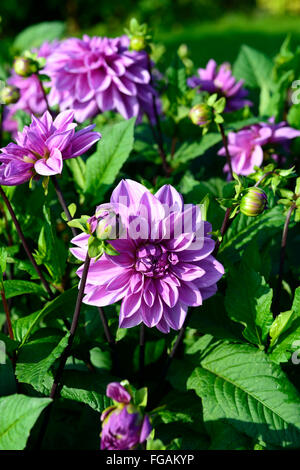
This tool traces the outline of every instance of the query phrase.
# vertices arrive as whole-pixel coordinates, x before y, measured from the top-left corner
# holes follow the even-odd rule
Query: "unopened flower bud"
[[[28,77],[38,71],[38,64],[33,60],[29,58],[21,57],[16,57],[14,61],[13,66],[14,69],[17,74],[23,77]]]
[[[108,385],[107,390],[107,396],[113,399],[115,404],[103,411],[101,418],[102,422],[101,445],[101,450],[131,450],[136,449],[138,445],[146,441],[152,429],[148,416],[143,413],[139,407],[135,406],[131,403],[132,398],[125,388],[120,383],[113,383]]]
[[[145,49],[146,45],[144,37],[140,35],[138,35],[132,37],[130,43],[130,48],[135,51],[141,51]]]
[[[7,85],[1,90],[0,97],[0,103],[7,105],[13,104],[17,102],[19,100],[20,96],[20,90],[16,87],[11,85]]]
[[[114,211],[105,208],[101,209],[98,208],[95,216],[89,220],[92,233],[95,231],[95,235],[98,240],[113,240],[119,238],[121,224],[120,217]]]
[[[240,205],[240,211],[244,214],[251,217],[256,216],[262,213],[265,209],[267,205],[267,197],[265,192],[261,188],[257,187],[252,187],[248,189],[246,194],[242,197]]]
[[[209,125],[212,121],[213,117],[213,113],[212,108],[208,105],[204,103],[196,105],[189,111],[189,116],[193,124],[203,127]]]

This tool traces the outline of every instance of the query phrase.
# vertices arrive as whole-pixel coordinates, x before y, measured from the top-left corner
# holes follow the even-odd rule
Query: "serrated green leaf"
[[[41,296],[47,295],[45,289],[39,285],[33,282],[22,280],[7,280],[3,282],[5,291],[5,294],[7,299],[26,294],[35,294]]]
[[[93,201],[99,203],[101,198],[114,182],[120,170],[125,162],[128,158],[133,147],[135,118],[130,119],[107,127],[102,131],[102,138],[97,145],[97,149],[95,153],[89,157],[86,163],[86,168],[85,179],[86,177],[85,193],[89,194],[93,199]]]
[[[237,59],[235,63],[233,68],[233,72],[234,76],[238,79],[243,79],[245,83],[245,86],[248,86],[252,88],[261,88],[270,84],[270,79],[272,71],[273,65],[271,60],[267,56],[260,52],[248,46],[243,45],[240,51]]]
[[[50,404],[51,399],[47,398],[38,398],[28,397],[24,395],[16,394],[9,396],[0,398],[0,450],[20,450],[24,449],[31,430],[42,411]]]
[[[63,35],[65,30],[65,24],[62,22],[55,21],[51,22],[45,22],[34,25],[27,28],[17,35],[13,44],[14,48],[21,52],[27,49],[37,48],[45,41],[52,41],[56,39],[60,39]]]
[[[175,152],[174,157],[174,162],[179,163],[185,163],[193,159],[203,155],[207,150],[215,145],[221,141],[221,137],[219,133],[209,133],[204,136],[198,141],[188,142],[188,141],[182,144],[179,149]]]
[[[220,344],[201,361],[201,367],[197,367],[189,378],[187,384],[188,389],[194,389],[202,399],[203,405],[204,421],[209,422],[219,420],[225,420],[240,431],[256,439],[260,438],[265,442],[285,447],[298,448],[300,444],[300,395],[281,370],[279,366],[271,362],[266,354],[249,345],[229,344]]]

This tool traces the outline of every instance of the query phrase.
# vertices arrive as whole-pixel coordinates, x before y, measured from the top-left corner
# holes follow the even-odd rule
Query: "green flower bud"
[[[136,51],[141,51],[145,49],[146,48],[146,44],[145,39],[144,37],[140,35],[136,35],[131,38],[130,45],[130,49]]]
[[[37,72],[39,68],[38,64],[33,60],[29,58],[21,57],[16,57],[14,61],[13,66],[14,69],[17,74],[23,77],[28,77],[33,74]]]
[[[20,91],[17,87],[9,85],[7,85],[1,90],[0,95],[0,102],[3,104],[8,105],[16,103],[19,100],[20,96]]]
[[[267,205],[267,197],[265,192],[261,188],[257,187],[252,187],[247,190],[246,194],[242,197],[240,205],[240,211],[244,214],[248,216],[253,217],[258,215],[262,213],[265,209]]]
[[[204,127],[208,125],[212,122],[213,118],[213,113],[212,108],[208,105],[204,103],[196,105],[189,111],[189,116],[193,124],[197,125],[201,127]]]

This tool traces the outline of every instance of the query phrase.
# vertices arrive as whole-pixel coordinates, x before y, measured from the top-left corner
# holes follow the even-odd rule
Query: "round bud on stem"
[[[28,77],[38,71],[38,65],[36,62],[29,58],[21,57],[16,57],[14,61],[13,66],[14,69],[17,74],[23,77]]]
[[[146,44],[145,39],[144,37],[140,35],[135,35],[137,36],[133,36],[130,41],[130,49],[138,52],[143,50],[146,48]]]
[[[20,91],[17,87],[9,85],[7,85],[1,90],[0,95],[0,103],[5,104],[3,105],[8,105],[16,103],[19,100],[20,96]]]
[[[248,216],[253,217],[258,215],[262,213],[265,209],[267,205],[267,198],[266,194],[262,188],[256,187],[252,187],[247,190],[246,194],[242,197],[240,205],[240,211],[244,214]]]
[[[204,103],[196,105],[189,111],[189,116],[193,124],[197,125],[201,127],[204,127],[208,125],[212,122],[213,117],[213,113],[212,108],[208,105]]]

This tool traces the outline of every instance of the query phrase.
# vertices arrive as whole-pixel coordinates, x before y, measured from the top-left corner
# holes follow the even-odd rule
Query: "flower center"
[[[178,263],[178,258],[177,254],[168,252],[166,248],[163,246],[149,243],[142,246],[137,249],[136,254],[136,261],[135,266],[136,270],[148,277],[152,277],[157,278],[164,276],[172,264],[174,265]]]

